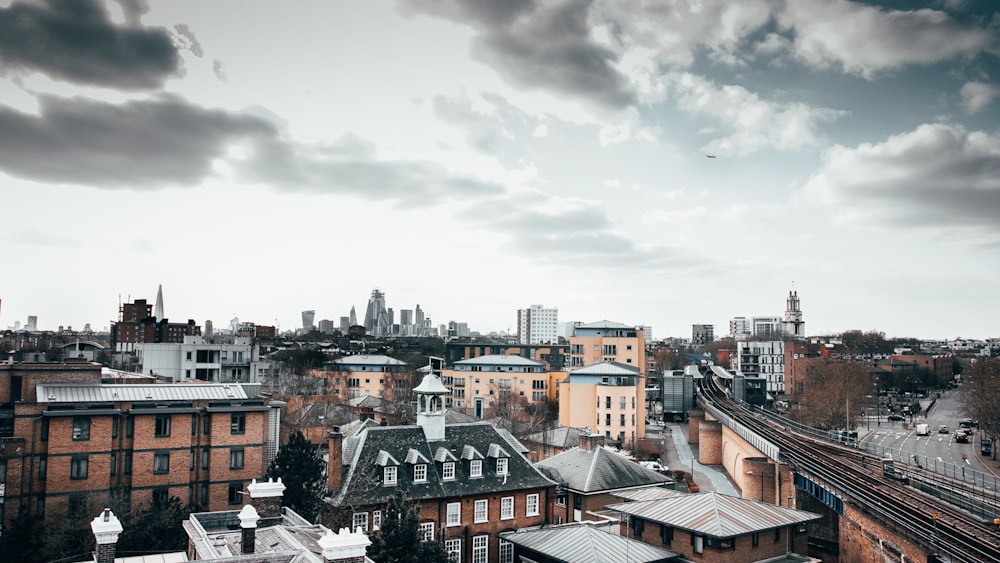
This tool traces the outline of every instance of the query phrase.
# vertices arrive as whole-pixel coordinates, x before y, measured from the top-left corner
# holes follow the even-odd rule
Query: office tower
[[[158,320],[163,320],[165,317],[163,300],[162,289],[162,283],[158,288],[155,304],[153,316]]]
[[[414,324],[422,328],[424,327],[424,313],[418,303],[415,308],[415,315]]]
[[[352,306],[349,315],[349,326],[354,326],[358,325],[356,310],[354,306]]]
[[[37,331],[37,316],[32,315],[27,317],[26,331]]]
[[[390,325],[391,325],[385,303],[385,294],[377,289],[373,289],[366,312],[364,325],[369,334],[377,336],[384,336],[388,334]]]
[[[318,325],[318,329],[320,333],[329,334],[333,334],[335,326],[332,320],[323,319],[319,321]]]
[[[209,337],[213,336],[213,324],[211,320],[206,320],[204,324],[204,336]]]
[[[557,342],[558,314],[558,308],[546,308],[541,305],[532,305],[528,308],[524,308],[517,311],[517,330],[518,342],[522,344],[530,344],[553,343]]]
[[[348,330],[351,325],[350,322],[350,318],[342,316],[340,319],[340,329],[343,334],[347,334]]]
[[[303,330],[306,332],[310,332],[314,326],[315,310],[306,310],[301,312]]]
[[[805,338],[803,317],[797,292],[793,290],[789,292],[788,298],[786,300],[786,309],[784,317],[783,328],[784,336],[794,338]]]

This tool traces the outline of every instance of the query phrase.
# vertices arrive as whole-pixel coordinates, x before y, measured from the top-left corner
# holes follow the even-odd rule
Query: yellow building
[[[449,407],[479,418],[487,418],[495,415],[494,411],[499,402],[511,406],[541,406],[558,400],[558,381],[566,376],[566,371],[549,372],[545,363],[514,355],[488,355],[455,362],[451,369],[442,370],[442,383],[451,391]]]
[[[645,437],[645,377],[637,367],[614,362],[602,362],[572,371],[559,384],[559,425],[569,427],[590,428],[594,434],[600,434],[611,440],[616,440],[626,447],[634,447],[635,441]]]
[[[644,370],[646,365],[645,333],[642,328],[606,320],[574,326],[574,332],[570,339],[570,356],[569,369],[573,370],[597,363],[616,362]]]
[[[337,396],[343,399],[353,399],[370,395],[392,402],[409,402],[412,386],[413,372],[407,364],[389,356],[373,354],[360,354],[336,359],[325,365],[323,375],[326,381],[325,394]]]

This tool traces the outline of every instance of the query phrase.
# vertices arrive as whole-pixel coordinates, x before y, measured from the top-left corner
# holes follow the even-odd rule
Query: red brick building
[[[0,420],[6,422],[0,434],[0,482],[4,482],[1,522],[6,526],[22,512],[43,520],[57,518],[80,519],[80,525],[107,505],[137,507],[145,503],[160,504],[175,496],[192,508],[220,510],[243,502],[239,493],[249,481],[263,477],[269,457],[276,453],[280,402],[270,403],[259,395],[259,384],[102,384],[100,364],[0,364]]]

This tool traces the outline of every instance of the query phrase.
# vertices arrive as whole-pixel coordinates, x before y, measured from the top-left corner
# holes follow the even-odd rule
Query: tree
[[[800,398],[799,403],[802,408],[797,410],[796,418],[800,418],[802,422],[824,429],[836,429],[853,428],[851,413],[858,415],[869,401],[866,397],[873,389],[872,378],[866,365],[848,362],[827,362],[810,364],[805,373],[806,391]]]
[[[266,477],[276,479],[281,478],[286,488],[283,497],[284,504],[310,521],[315,521],[323,504],[322,498],[326,487],[324,472],[325,465],[318,447],[305,438],[300,430],[296,430],[290,437],[288,443],[281,448],[267,469]]]
[[[147,554],[183,551],[187,548],[188,537],[182,526],[183,521],[188,518],[190,511],[177,497],[170,497],[166,505],[155,507],[151,504],[146,504],[131,512],[124,509],[114,511],[122,524],[123,528],[115,551],[120,554]]]
[[[979,429],[983,436],[995,444],[1000,435],[1000,358],[975,358],[975,362],[964,372],[963,395],[963,401],[970,415],[979,421]],[[996,459],[996,447],[992,448],[994,459]]]
[[[408,497],[404,490],[398,488],[389,499],[379,533],[373,536],[368,556],[377,563],[447,563],[448,557],[441,543],[432,538],[427,541],[422,537],[419,525],[419,509]]]

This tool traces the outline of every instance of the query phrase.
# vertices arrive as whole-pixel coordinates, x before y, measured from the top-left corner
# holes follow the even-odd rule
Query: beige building
[[[339,358],[327,363],[322,374],[326,381],[326,394],[336,396],[341,399],[352,399],[368,396],[379,397],[391,402],[409,402],[412,386],[413,370],[404,362],[385,355],[371,354],[361,354]]]
[[[633,447],[636,440],[645,437],[645,377],[638,368],[616,362],[602,362],[572,371],[559,384],[559,425],[569,427],[590,428],[594,434],[604,435],[610,441],[618,440],[625,447]]]
[[[498,404],[509,406],[543,405],[558,401],[558,382],[567,376],[566,371],[548,371],[546,363],[514,355],[488,355],[455,362],[451,369],[442,370],[442,381],[450,393],[448,405],[452,409],[470,414],[477,418],[487,418],[495,415],[494,411]]]
[[[570,356],[569,369],[573,370],[603,362],[616,362],[634,367],[640,370],[646,367],[645,331],[641,328],[611,321],[604,320],[595,323],[579,324],[573,327],[573,334],[570,338]]]

